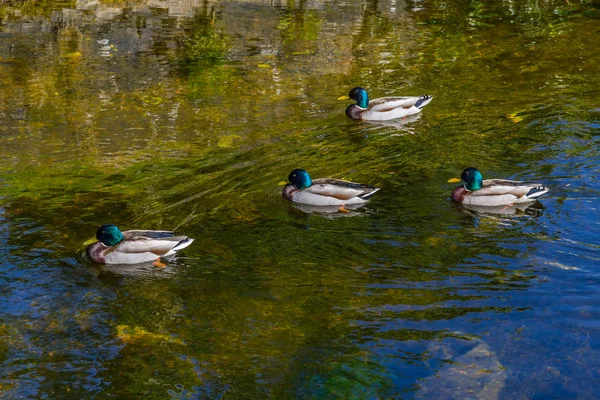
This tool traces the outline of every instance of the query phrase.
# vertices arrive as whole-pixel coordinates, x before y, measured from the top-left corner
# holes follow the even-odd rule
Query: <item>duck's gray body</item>
[[[311,186],[301,190],[292,184],[289,184],[284,187],[283,194],[284,198],[293,202],[303,204],[319,206],[340,206],[366,203],[379,189],[372,186],[353,182],[330,178],[313,179]]]
[[[480,206],[499,206],[512,204],[533,202],[542,195],[548,192],[549,189],[540,183],[532,183],[500,179],[488,179],[483,181],[481,189],[471,191],[467,190],[464,185],[459,186],[453,190],[452,195],[453,200],[464,204]]]
[[[138,230],[131,230],[122,232],[124,239],[120,242],[113,246],[107,246],[99,241],[92,244],[86,248],[86,252],[89,258],[98,263],[111,264],[134,264],[154,261],[161,257],[167,257],[188,246],[194,241],[186,236],[175,236],[174,232],[168,231]]]
[[[347,116],[355,120],[374,121],[386,121],[401,118],[412,115],[417,114],[431,101],[433,97],[428,95],[424,95],[416,97],[388,97],[380,98],[369,101],[367,108],[362,108],[357,104],[353,104],[347,107],[346,112]]]

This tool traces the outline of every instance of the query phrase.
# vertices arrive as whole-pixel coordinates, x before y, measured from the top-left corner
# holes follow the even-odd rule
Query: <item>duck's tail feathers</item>
[[[538,197],[548,192],[549,190],[550,189],[542,185],[539,186],[533,187],[532,187],[528,193],[526,195],[528,198],[533,199]]]
[[[187,247],[195,240],[191,238],[185,238],[176,244],[171,250],[171,252],[175,252]]]
[[[361,199],[366,200],[370,199],[376,192],[380,190],[380,188],[374,188],[373,190],[367,193],[363,194],[359,196]]]
[[[418,109],[422,109],[432,100],[433,96],[429,95],[421,95],[418,99],[416,103],[415,102],[414,107],[417,107]]]

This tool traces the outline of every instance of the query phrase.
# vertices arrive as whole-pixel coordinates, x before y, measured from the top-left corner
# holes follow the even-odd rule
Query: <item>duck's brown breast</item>
[[[468,192],[469,191],[464,188],[464,186],[457,186],[452,192],[451,196],[453,201],[458,202],[462,202],[464,198],[464,197]]]

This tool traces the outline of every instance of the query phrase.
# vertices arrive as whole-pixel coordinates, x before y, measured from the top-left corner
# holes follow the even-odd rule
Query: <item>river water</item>
[[[391,398],[496,399],[600,398],[600,183],[598,177],[600,141],[600,7],[597,1],[443,1],[439,0],[279,1],[39,0],[0,3],[0,285],[0,398],[286,399],[309,398],[378,399]],[[125,229],[174,229],[196,239],[167,265],[101,266],[86,259],[83,243],[105,222]],[[450,179],[469,166],[477,166],[484,176],[539,181],[551,190],[531,207],[494,210],[465,209],[449,202]],[[282,185],[293,168],[305,168],[314,177],[332,177],[373,184],[381,188],[366,207],[348,212],[324,213],[292,205],[281,198]],[[434,98],[418,117],[385,124],[355,123],[343,114],[349,102],[336,100],[359,84],[372,96],[432,94]]]

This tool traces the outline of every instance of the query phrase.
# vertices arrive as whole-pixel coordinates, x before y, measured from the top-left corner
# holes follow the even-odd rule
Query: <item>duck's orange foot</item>
[[[340,206],[338,209],[338,211],[346,213],[347,213],[351,212],[343,206]]]
[[[514,207],[514,203],[511,203],[501,209],[500,213],[501,211],[501,213],[508,209],[511,209],[509,208]]]
[[[167,264],[163,263],[160,258],[157,258],[152,264],[153,266],[161,268],[165,268]]]

